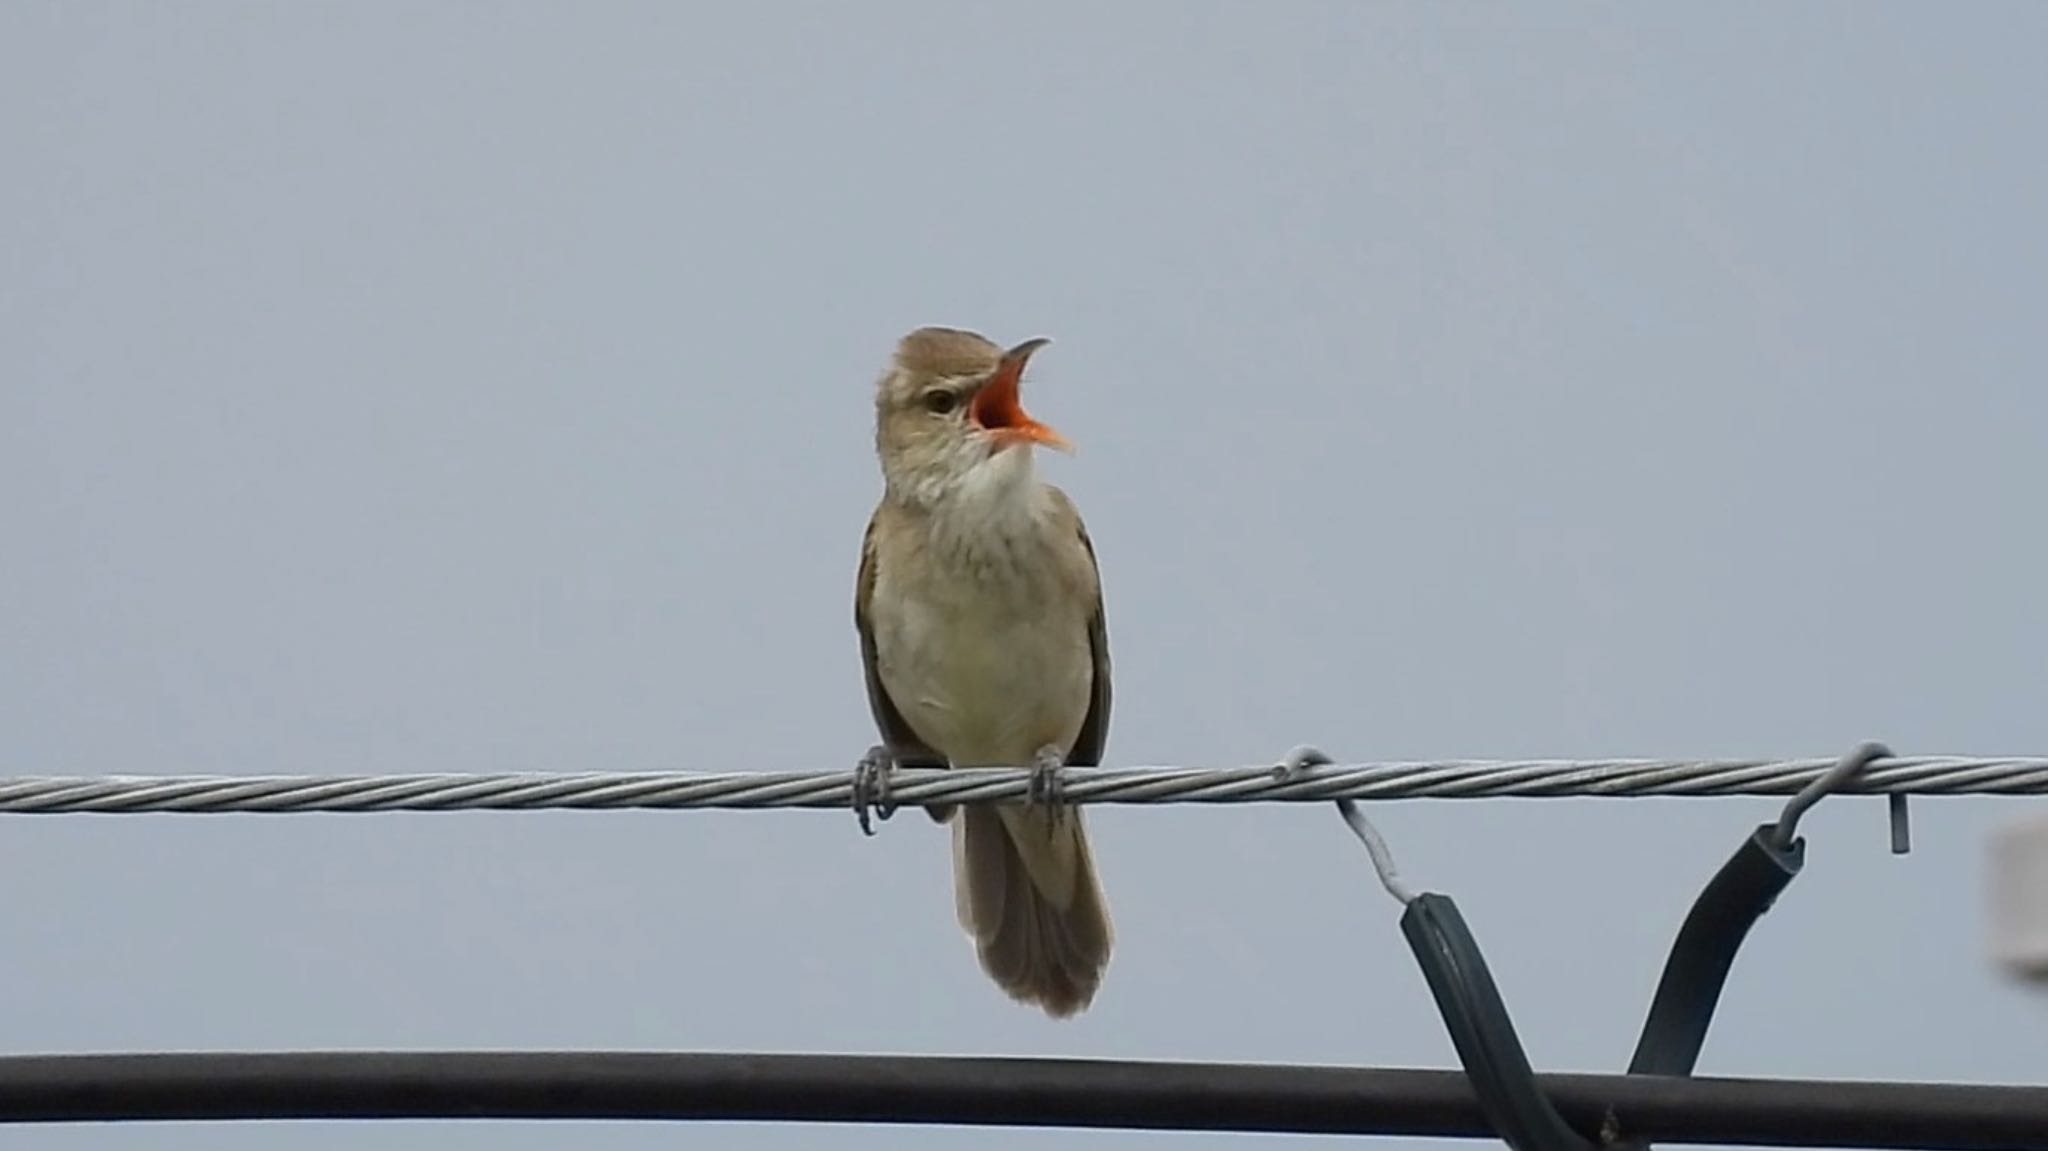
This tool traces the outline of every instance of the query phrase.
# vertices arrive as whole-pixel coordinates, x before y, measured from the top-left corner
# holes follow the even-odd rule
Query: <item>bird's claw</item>
[[[891,779],[896,765],[895,758],[884,745],[875,745],[863,756],[854,769],[852,788],[852,803],[860,828],[865,835],[875,835],[870,816],[886,821],[894,814],[896,807],[890,792]]]
[[[1064,755],[1056,746],[1049,745],[1042,748],[1034,755],[1028,782],[1027,802],[1033,806],[1048,808],[1055,824],[1063,817],[1064,809],[1063,779]]]

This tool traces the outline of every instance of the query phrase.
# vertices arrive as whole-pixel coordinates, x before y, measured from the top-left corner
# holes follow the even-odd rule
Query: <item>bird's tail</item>
[[[982,969],[1013,999],[1037,1005],[1055,1019],[1070,1016],[1087,1007],[1099,985],[1111,951],[1113,933],[1079,808],[965,805],[953,822],[956,907],[961,924],[974,940]]]

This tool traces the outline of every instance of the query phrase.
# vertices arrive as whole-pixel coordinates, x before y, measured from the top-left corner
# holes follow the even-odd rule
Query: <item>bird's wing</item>
[[[1065,762],[1072,766],[1100,766],[1105,751],[1112,704],[1112,674],[1099,567],[1090,536],[1076,506],[1063,490],[1051,486],[1054,499],[1061,507],[1079,545],[1075,567],[1081,590],[1093,600],[1088,615],[1088,629],[1092,668],[1090,705]]]
[[[872,715],[883,740],[900,765],[906,767],[947,767],[947,760],[925,744],[910,726],[888,694],[880,675],[870,604],[876,587],[877,531],[887,507],[883,504],[871,517],[864,536],[861,561],[858,569],[854,610],[855,625],[859,636],[867,695]]]

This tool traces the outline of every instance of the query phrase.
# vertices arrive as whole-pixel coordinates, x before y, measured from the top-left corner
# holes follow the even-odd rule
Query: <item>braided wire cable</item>
[[[853,773],[845,771],[803,772],[550,773],[260,776],[0,776],[0,814],[299,813],[485,810],[747,809],[785,808],[846,809],[853,803]],[[1071,768],[1062,773],[1061,799],[1068,804],[1237,803],[1415,799],[1790,796],[1837,765],[1833,757],[1780,760],[1446,760],[1300,766]],[[2048,757],[1881,757],[1839,788],[1839,794],[1936,795],[2048,795]],[[1019,801],[1027,797],[1030,772],[1021,768],[899,769],[890,780],[890,800],[898,806]]]

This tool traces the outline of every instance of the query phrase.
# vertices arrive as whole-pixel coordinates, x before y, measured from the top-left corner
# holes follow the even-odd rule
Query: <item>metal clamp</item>
[[[1567,1124],[1535,1083],[1534,1072],[1482,954],[1452,899],[1432,892],[1414,893],[1400,876],[1385,840],[1352,800],[1340,799],[1335,802],[1343,819],[1365,847],[1383,887],[1404,907],[1400,925],[1432,994],[1489,1126],[1515,1151],[1595,1151],[1596,1144]],[[1313,747],[1299,747],[1280,769],[1290,773],[1331,760]]]
[[[1673,944],[1628,1069],[1630,1073],[1689,1076],[1695,1066],[1737,952],[1751,928],[1803,868],[1804,840],[1796,834],[1801,817],[1823,798],[1862,773],[1875,760],[1892,756],[1883,744],[1866,741],[1790,799],[1776,822],[1760,826],[1748,836],[1697,897]]]
[[[1498,1135],[1516,1151],[1592,1151],[1597,1146],[1647,1146],[1626,1136],[1618,1117],[1610,1114],[1596,1140],[1568,1125],[1537,1086],[1532,1068],[1476,941],[1450,897],[1430,892],[1416,894],[1401,878],[1385,841],[1353,800],[1336,800],[1342,818],[1366,848],[1383,887],[1404,906],[1401,925],[1488,1121]],[[1891,753],[1883,744],[1866,741],[1788,800],[1777,821],[1757,827],[1701,891],[1675,940],[1628,1070],[1632,1074],[1688,1077],[1695,1066],[1735,956],[1750,929],[1803,867],[1804,845],[1797,826],[1808,809]],[[1291,775],[1331,760],[1313,747],[1298,747],[1279,768]],[[1903,843],[1903,812],[1893,806],[1893,850]]]

